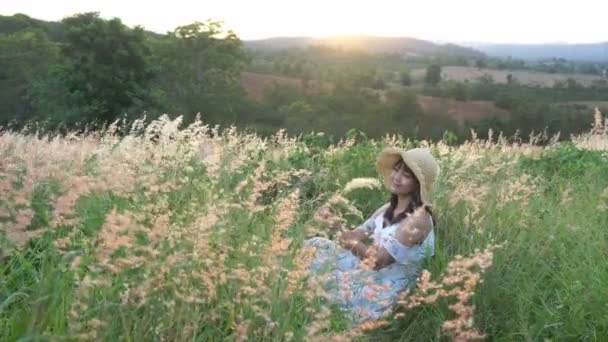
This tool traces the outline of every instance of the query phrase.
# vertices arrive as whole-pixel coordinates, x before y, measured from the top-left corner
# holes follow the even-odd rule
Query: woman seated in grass
[[[423,261],[425,257],[434,255],[433,215],[429,206],[429,197],[440,170],[438,165],[428,149],[416,149],[405,151],[394,148],[388,148],[381,153],[378,159],[377,168],[391,194],[390,202],[384,205],[359,227],[343,235],[339,240],[339,246],[331,240],[317,237],[305,241],[304,246],[315,249],[315,257],[311,265],[312,270],[317,274],[326,276],[325,284],[331,299],[341,307],[353,313],[355,319],[360,321],[379,318],[389,312],[401,291],[414,286]]]

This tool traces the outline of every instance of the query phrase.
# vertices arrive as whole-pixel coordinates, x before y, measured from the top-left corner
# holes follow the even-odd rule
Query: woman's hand
[[[363,229],[358,228],[356,229],[345,233],[340,240],[341,246],[351,251],[355,255],[361,259],[365,265],[371,269],[378,270],[394,262],[393,257],[384,248],[373,245],[369,247],[363,242],[369,238],[370,233]]]
[[[339,240],[340,245],[345,248],[351,250],[359,243],[364,242],[369,237],[369,233],[363,229],[358,228],[351,231],[345,232]]]

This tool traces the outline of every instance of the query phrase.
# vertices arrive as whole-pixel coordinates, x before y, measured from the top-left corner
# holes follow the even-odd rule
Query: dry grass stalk
[[[473,256],[465,258],[457,255],[449,264],[440,281],[436,282],[430,279],[431,275],[428,271],[423,271],[418,281],[418,289],[414,292],[406,291],[401,297],[398,303],[406,308],[412,308],[424,304],[433,304],[440,298],[451,298],[456,299],[456,303],[450,305],[449,307],[456,317],[445,322],[442,327],[442,331],[457,341],[467,341],[484,339],[484,335],[475,329],[473,320],[474,308],[470,302],[477,284],[482,282],[481,276],[486,269],[492,265],[493,251],[503,245],[493,245],[481,251],[477,251]]]

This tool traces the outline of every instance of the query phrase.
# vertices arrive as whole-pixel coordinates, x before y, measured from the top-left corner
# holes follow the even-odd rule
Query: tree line
[[[28,122],[37,121],[41,129],[68,130],[86,125],[90,130],[120,118],[133,119],[145,115],[151,119],[163,114],[182,115],[187,124],[199,113],[206,123],[249,127],[265,135],[284,127],[294,134],[322,131],[337,138],[353,129],[360,130],[375,138],[392,132],[419,139],[440,139],[447,135],[458,141],[469,137],[471,128],[482,131],[492,128],[507,134],[538,132],[548,127],[551,133],[561,131],[564,137],[588,129],[588,120],[582,107],[558,105],[557,102],[581,100],[608,100],[606,84],[582,87],[571,81],[548,88],[524,86],[512,79],[506,84],[499,84],[488,78],[462,83],[442,80],[442,65],[470,65],[476,61],[459,56],[405,56],[394,53],[373,54],[361,51],[350,51],[323,46],[277,50],[248,50],[236,34],[214,21],[198,22],[178,27],[165,35],[149,32],[140,27],[129,28],[118,19],[103,19],[96,13],[83,13],[65,18],[60,23],[39,21],[23,15],[0,17],[0,126],[20,127]],[[417,94],[451,98],[462,101],[475,100],[491,101],[510,112],[510,117],[498,118],[492,117],[460,125],[446,113],[427,113],[417,102]],[[288,76],[299,79],[303,86],[276,85],[267,89],[262,103],[248,99],[240,82],[240,75],[245,70]],[[422,67],[426,69],[423,84],[414,84],[410,70]],[[488,67],[483,60],[478,60],[478,67]],[[520,63],[508,59],[503,63]],[[488,64],[498,62],[487,59]]]
[[[120,117],[140,116],[144,113],[155,116],[165,112],[184,115],[187,122],[200,112],[205,119],[218,123],[232,121],[249,107],[239,83],[239,75],[249,60],[240,40],[234,32],[224,30],[220,23],[211,21],[181,26],[166,34],[154,34],[139,27],[129,28],[118,19],[103,19],[96,13],[82,13],[63,19],[60,24],[41,22],[23,15],[0,17],[0,125],[18,125],[34,120],[42,122],[48,127],[72,127],[82,122],[90,126],[106,124]]]

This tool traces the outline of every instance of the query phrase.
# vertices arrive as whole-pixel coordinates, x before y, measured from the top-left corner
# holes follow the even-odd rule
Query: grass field
[[[179,130],[179,121],[162,118],[145,127],[141,122],[119,129],[114,125],[104,132],[58,137],[38,137],[29,133],[1,132],[0,139],[0,341],[122,340],[127,341],[363,340],[380,341],[411,340],[417,341],[468,340],[481,336],[496,341],[577,340],[602,341],[608,339],[608,176],[608,139],[605,129],[596,125],[595,133],[547,147],[472,139],[461,146],[411,141],[392,136],[378,141],[360,139],[326,147],[322,134],[296,140],[279,133],[267,139],[229,129],[219,130],[197,123]],[[353,228],[389,198],[384,189],[344,187],[355,177],[377,177],[373,162],[384,146],[429,146],[443,166],[435,195],[437,254],[426,263],[419,287],[402,299],[394,314],[379,322],[353,326],[337,308],[327,305],[322,287],[307,270],[311,252],[301,248],[303,239],[318,234],[334,237],[342,226]]]

